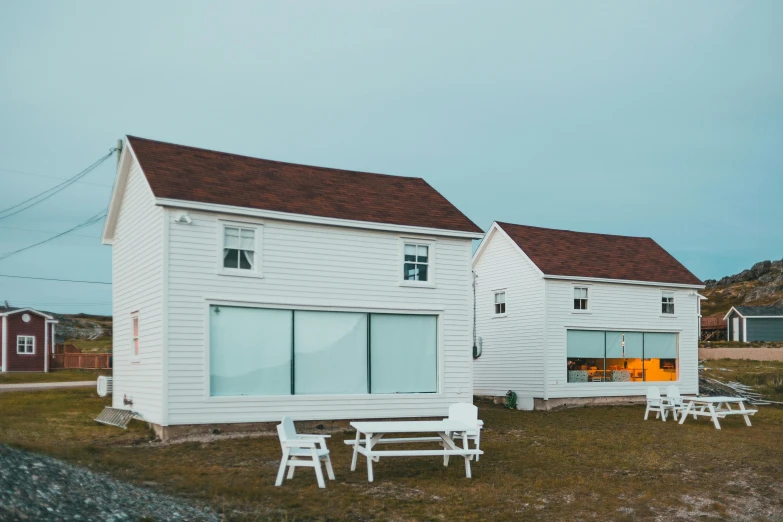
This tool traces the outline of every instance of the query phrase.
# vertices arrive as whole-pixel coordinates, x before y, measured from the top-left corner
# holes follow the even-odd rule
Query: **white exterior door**
[[[738,341],[740,340],[739,335],[739,318],[735,316],[732,320],[732,340],[734,341]]]

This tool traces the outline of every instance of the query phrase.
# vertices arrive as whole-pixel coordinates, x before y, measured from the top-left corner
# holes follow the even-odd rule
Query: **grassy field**
[[[723,382],[738,382],[755,388],[758,392],[763,394],[769,399],[774,401],[783,402],[783,361],[757,361],[737,359],[716,359],[703,362],[706,369],[704,374]]]
[[[144,425],[135,421],[127,431],[95,424],[92,420],[110,400],[99,398],[92,389],[0,394],[0,443],[56,456],[120,478],[182,496],[207,500],[229,520],[511,520],[530,518],[545,520],[678,520],[717,519],[778,520],[783,519],[783,408],[763,407],[748,429],[740,418],[725,419],[719,432],[706,421],[691,421],[681,426],[673,422],[643,421],[643,406],[581,408],[549,412],[514,412],[488,402],[477,402],[486,427],[481,439],[485,455],[473,467],[473,480],[466,479],[460,461],[445,469],[439,458],[383,459],[375,465],[376,482],[368,484],[363,460],[356,472],[349,472],[350,449],[341,442],[354,436],[350,430],[337,430],[329,440],[337,479],[318,491],[313,473],[301,470],[280,489],[273,486],[281,451],[276,436],[173,444],[156,443]]]
[[[95,340],[77,339],[70,339],[65,342],[71,344],[72,344],[78,348],[84,353],[112,353],[112,337],[103,337]]]
[[[48,373],[38,372],[32,372],[28,373],[24,372],[19,373],[15,372],[0,374],[0,384],[40,383],[55,382],[67,382],[97,380],[98,375],[111,375],[111,370],[78,370],[64,369],[62,370],[53,370]]]

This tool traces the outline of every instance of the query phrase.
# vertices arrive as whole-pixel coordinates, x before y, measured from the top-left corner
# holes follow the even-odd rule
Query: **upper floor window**
[[[35,336],[27,336],[21,335],[17,337],[17,354],[33,354],[35,351]]]
[[[404,243],[404,280],[409,281],[430,281],[429,264],[429,251],[430,247],[427,245],[408,243]]]
[[[574,310],[588,310],[588,287],[574,287]]]
[[[256,256],[255,239],[256,230],[251,228],[238,227],[234,226],[224,226],[223,257],[223,267],[228,269],[247,270],[254,270],[256,261],[255,256]]]
[[[138,315],[132,315],[131,319],[132,325],[132,353],[133,357],[139,357],[139,320]]]
[[[661,301],[662,303],[662,314],[675,314],[674,301],[674,292],[663,292]]]
[[[494,297],[494,313],[497,315],[501,315],[506,313],[506,295],[504,290],[500,292],[495,292]]]

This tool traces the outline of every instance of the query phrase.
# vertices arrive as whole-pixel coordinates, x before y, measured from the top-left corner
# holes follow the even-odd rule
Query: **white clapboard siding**
[[[114,241],[112,247],[113,283],[113,370],[114,386],[112,402],[115,408],[129,408],[138,413],[147,421],[160,423],[163,417],[162,381],[163,297],[164,288],[163,281],[163,209],[155,205],[153,195],[137,163],[132,161],[126,187],[123,193]],[[132,356],[132,332],[131,315],[134,311],[139,313],[140,355],[136,361]],[[132,407],[124,405],[122,399],[126,396],[133,401]]]
[[[694,394],[698,392],[698,327],[697,296],[695,289],[670,288],[642,285],[603,283],[593,283],[589,285],[589,313],[573,312],[573,284],[584,284],[562,280],[547,280],[548,398],[575,397],[621,396],[645,395],[647,386],[675,384],[679,385],[681,393]],[[679,380],[675,382],[650,383],[646,382],[567,383],[566,348],[566,330],[571,328],[675,332],[679,334]],[[663,290],[675,292],[675,315],[671,317],[661,316],[661,295]]]
[[[473,363],[474,393],[478,395],[505,395],[509,389],[520,395],[540,397],[543,392],[543,320],[544,282],[537,270],[519,251],[515,244],[504,234],[492,229],[483,253],[478,259],[474,270],[476,274],[476,312],[477,336],[481,337],[483,352]],[[497,317],[494,313],[494,298],[495,290],[506,290],[506,317]]]
[[[168,348],[167,395],[169,425],[216,423],[277,421],[285,414],[299,420],[321,420],[446,415],[450,403],[471,401],[471,329],[472,325],[470,276],[471,240],[435,237],[431,269],[435,279],[435,288],[413,288],[400,285],[402,275],[400,234],[340,227],[248,218],[250,224],[263,224],[260,258],[263,278],[219,274],[222,228],[217,213],[190,212],[191,224],[168,222]],[[357,309],[392,310],[442,310],[439,338],[440,392],[435,394],[290,396],[210,398],[208,375],[207,300],[294,308],[311,306],[339,310]],[[232,222],[243,221],[235,216],[229,218]]]

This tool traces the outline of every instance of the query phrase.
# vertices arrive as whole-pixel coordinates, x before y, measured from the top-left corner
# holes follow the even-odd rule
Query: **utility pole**
[[[118,138],[116,147],[117,151],[116,166],[117,170],[119,168],[120,158],[122,152],[123,146],[123,140]]]

